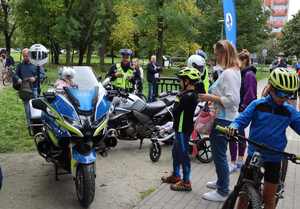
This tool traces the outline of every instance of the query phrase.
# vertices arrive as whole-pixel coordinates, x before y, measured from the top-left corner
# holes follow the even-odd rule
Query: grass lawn
[[[0,122],[1,126],[0,131],[0,153],[9,152],[25,152],[35,150],[33,139],[29,136],[28,131],[26,126],[24,109],[22,101],[18,97],[16,91],[10,87],[7,87],[0,89]],[[52,83],[57,79],[57,74],[58,66],[52,65],[48,65],[46,68],[48,77]],[[109,64],[106,67],[100,68],[96,66],[93,67],[97,76],[104,76],[109,68]],[[168,69],[163,71],[162,76],[170,76],[174,75],[175,70]],[[258,80],[265,78],[269,73],[262,72],[259,68],[257,75]],[[144,82],[144,93],[146,96],[148,89],[147,82]],[[46,90],[48,86],[43,85],[41,89]],[[146,71],[144,71],[144,75],[146,76]]]

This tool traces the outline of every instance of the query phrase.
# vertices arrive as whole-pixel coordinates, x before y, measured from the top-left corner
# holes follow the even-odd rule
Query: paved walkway
[[[207,164],[200,164],[192,160],[192,181],[193,191],[188,193],[176,192],[170,190],[169,185],[163,184],[153,193],[136,206],[135,209],[221,209],[222,204],[207,201],[201,198],[201,195],[210,190],[206,188],[207,181],[213,180],[216,178],[215,169],[213,163]],[[284,199],[279,202],[278,209],[299,209],[300,207],[300,186],[300,166],[290,163],[289,166],[287,175]],[[300,154],[300,137],[291,130],[289,129],[287,133],[289,141],[287,151]],[[230,176],[231,190],[238,179],[238,172]],[[266,79],[258,83],[258,87],[259,91],[258,95],[260,98],[260,93],[266,83]]]
[[[163,184],[152,194],[135,207],[135,209],[220,209],[222,206],[222,204],[210,202],[205,200],[201,198],[201,195],[210,190],[206,188],[206,182],[212,180],[216,177],[214,168],[213,163],[209,164],[199,164],[194,162],[192,165],[192,179],[193,191],[188,193],[171,191],[169,188],[169,185]],[[298,199],[300,196],[300,167],[290,162],[289,166],[286,181],[285,192],[284,199],[280,201],[278,209],[300,209],[300,200]],[[288,146],[288,151],[294,153],[300,153],[300,137],[289,130],[289,135],[290,140]],[[231,190],[233,187],[236,182],[238,176],[238,172],[230,176],[231,184]]]

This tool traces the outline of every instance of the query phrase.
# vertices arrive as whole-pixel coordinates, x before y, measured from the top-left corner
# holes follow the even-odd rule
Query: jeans
[[[213,160],[215,165],[217,176],[217,191],[220,195],[224,196],[228,195],[229,191],[229,169],[228,165],[226,152],[227,150],[227,146],[228,142],[226,137],[224,135],[220,135],[220,133],[215,129],[216,125],[226,126],[230,125],[231,121],[220,119],[215,119],[213,129],[210,136],[212,152]]]
[[[37,98],[38,96],[38,88],[37,87],[33,87],[32,90],[33,98]]]
[[[153,102],[155,101],[156,91],[157,93],[156,88],[156,83],[154,82],[155,83],[148,82],[148,102]]]
[[[173,176],[180,177],[180,166],[182,166],[183,174],[183,181],[185,182],[189,182],[190,180],[191,167],[189,155],[189,135],[187,134],[175,132],[175,138],[172,150],[173,164]]]

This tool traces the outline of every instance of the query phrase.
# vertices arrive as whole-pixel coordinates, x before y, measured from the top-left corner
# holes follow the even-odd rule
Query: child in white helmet
[[[58,79],[54,85],[55,89],[59,91],[62,90],[64,90],[64,87],[77,87],[73,80],[75,72],[73,68],[69,67],[64,67],[60,70],[61,74],[60,79]]]

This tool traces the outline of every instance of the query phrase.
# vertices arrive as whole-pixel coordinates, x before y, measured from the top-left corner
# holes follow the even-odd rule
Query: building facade
[[[288,20],[288,16],[289,0],[264,0],[264,5],[270,9],[271,13],[271,14],[270,18],[268,22],[272,30],[272,32],[281,32],[282,29],[284,25]]]

